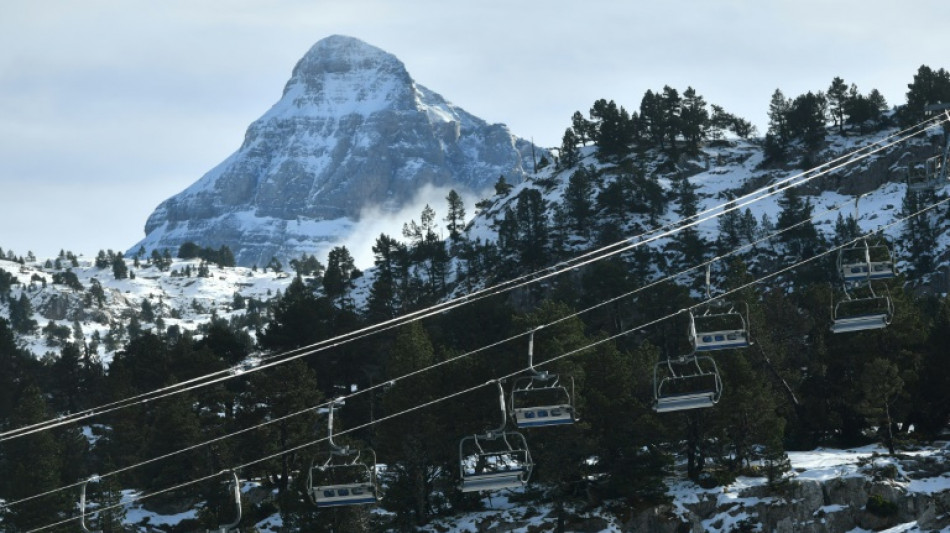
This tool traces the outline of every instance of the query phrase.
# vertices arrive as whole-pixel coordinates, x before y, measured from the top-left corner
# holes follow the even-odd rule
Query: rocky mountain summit
[[[416,83],[398,58],[352,37],[330,36],[316,43],[296,65],[279,101],[248,128],[242,147],[187,189],[161,203],[145,222],[146,237],[131,249],[175,249],[189,241],[216,248],[227,244],[241,265],[265,264],[273,257],[283,259],[325,251],[358,224],[362,210],[375,206],[393,212],[407,203],[425,186],[447,187],[477,195],[504,174],[509,182],[519,182],[531,162],[531,143],[513,136],[504,124],[489,124],[450,103],[438,94]]]

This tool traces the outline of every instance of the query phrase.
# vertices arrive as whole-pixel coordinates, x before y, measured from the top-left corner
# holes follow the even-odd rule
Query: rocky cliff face
[[[759,484],[696,491],[693,501],[661,505],[636,513],[625,525],[624,530],[651,533],[699,533],[711,531],[764,531],[780,533],[837,533],[858,530],[883,530],[904,524],[910,530],[946,530],[950,525],[950,492],[943,481],[947,472],[948,450],[943,449],[928,457],[900,455],[877,466],[873,460],[853,474],[821,479],[789,479],[774,486]]]
[[[239,265],[266,264],[272,256],[285,259],[325,249],[358,225],[361,210],[372,205],[396,211],[426,185],[481,192],[504,174],[510,183],[519,181],[530,163],[531,143],[515,138],[503,124],[489,124],[444,100],[439,95],[414,82],[402,62],[394,56],[354,38],[333,35],[316,43],[297,64],[279,102],[249,127],[240,149],[184,191],[160,204],[145,223],[146,237],[131,249],[176,249],[186,241],[216,248],[225,244],[233,250]]]

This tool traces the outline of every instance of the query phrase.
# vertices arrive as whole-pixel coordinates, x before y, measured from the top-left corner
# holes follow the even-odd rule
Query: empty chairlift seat
[[[564,385],[557,374],[536,370],[533,363],[534,331],[530,331],[528,348],[528,367],[529,375],[520,377],[515,380],[512,388],[510,403],[511,415],[517,427],[522,428],[542,427],[573,424],[577,420],[574,403],[574,382],[572,377],[567,377]]]
[[[711,407],[719,401],[722,391],[722,384],[717,365],[711,357],[691,355],[666,360],[657,364],[654,370],[654,408],[656,412],[668,412]]]
[[[376,453],[371,449],[361,450],[335,444],[333,440],[333,415],[337,401],[331,401],[328,418],[328,439],[330,446],[330,452],[322,463],[311,462],[307,480],[307,491],[311,500],[318,508],[373,504],[379,502],[379,491],[376,473]]]
[[[683,393],[676,393],[658,397],[655,406],[655,411],[659,413],[711,407],[716,403],[715,393],[710,391],[703,392]]]
[[[830,330],[835,333],[853,332],[885,328],[891,321],[893,314],[893,305],[889,297],[883,296],[874,296],[869,298],[847,299],[843,300],[836,304],[833,313],[833,322]]]

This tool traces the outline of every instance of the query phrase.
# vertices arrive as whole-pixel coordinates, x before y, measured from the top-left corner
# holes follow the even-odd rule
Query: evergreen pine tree
[[[5,442],[2,463],[4,474],[2,484],[4,500],[16,500],[53,490],[61,486],[61,472],[63,465],[61,461],[62,446],[53,431],[43,431]],[[62,519],[74,503],[65,492],[55,492],[51,495],[27,501],[8,509],[4,521],[4,528],[13,531],[27,531]],[[49,420],[50,414],[41,391],[33,384],[24,389],[10,422],[13,427],[21,427]]]
[[[592,212],[593,170],[581,166],[570,176],[564,196],[564,201],[566,212],[572,221],[574,231],[583,235],[589,235],[589,222]]]
[[[622,107],[618,107],[614,100],[608,101],[602,99],[596,101],[590,111],[590,115],[595,122],[596,133],[594,139],[598,148],[598,153],[603,157],[621,158],[626,154],[633,139],[633,124],[627,111]]]
[[[571,128],[567,128],[562,138],[562,143],[559,152],[558,164],[560,169],[567,169],[572,168],[577,165],[580,159],[580,153],[577,145],[579,141]]]
[[[780,238],[788,247],[788,252],[794,257],[805,259],[814,255],[821,243],[821,239],[816,227],[811,220],[813,209],[810,200],[802,198],[796,188],[787,188],[778,202],[780,209],[776,229],[781,231],[785,229]]]
[[[717,245],[720,254],[726,253],[740,246],[743,241],[743,233],[741,228],[742,216],[740,212],[734,208],[736,202],[728,202],[725,207],[726,211],[718,219],[718,225],[719,235],[717,241]]]
[[[922,211],[925,207],[935,203],[934,191],[918,192],[908,189],[903,200],[900,215],[907,218],[901,232],[901,242],[910,259],[910,265],[918,278],[930,273],[933,269],[934,259],[934,252],[938,231],[931,211]]]
[[[820,92],[816,93],[809,92],[795,98],[787,112],[787,125],[790,135],[803,141],[807,149],[812,152],[817,151],[821,146],[825,138],[825,117],[827,102],[824,94]],[[805,167],[810,166],[810,161],[806,158]]]
[[[927,105],[950,102],[950,72],[942,68],[935,71],[926,65],[922,65],[914,76],[913,82],[908,85],[908,91],[906,95],[906,105],[902,107],[899,113],[901,124],[907,126],[917,123],[924,118],[924,110]]]
[[[700,263],[705,253],[706,243],[694,226],[686,226],[673,235],[675,249],[681,253],[681,266],[691,266]],[[675,193],[678,204],[676,211],[677,215],[683,220],[690,219],[698,213],[698,196],[695,191],[696,187],[689,182],[688,178],[683,177],[677,180],[675,187]]]
[[[705,100],[692,87],[688,87],[683,94],[683,102],[680,114],[680,126],[681,132],[686,142],[686,150],[691,155],[698,155],[700,144],[706,136],[710,119]]]
[[[112,268],[115,279],[125,279],[129,277],[129,271],[127,266],[121,253],[117,253],[114,257],[112,261]]]
[[[848,98],[848,86],[841,77],[835,77],[832,82],[827,92],[827,97],[829,106],[829,110],[835,126],[839,127],[839,133],[844,134],[844,128],[846,109]]]
[[[254,401],[242,406],[241,417],[246,424],[256,424],[266,420],[282,419],[242,439],[240,448],[247,457],[258,457],[280,454],[278,457],[259,466],[259,475],[264,475],[273,481],[277,490],[277,501],[283,516],[287,513],[300,512],[302,508],[299,495],[291,491],[291,478],[300,479],[294,472],[306,471],[312,458],[325,456],[325,447],[321,449],[290,451],[302,442],[313,441],[316,429],[317,435],[322,436],[326,433],[316,425],[317,421],[313,411],[292,417],[285,416],[318,406],[322,398],[314,372],[300,359],[282,364],[267,372],[259,372],[251,375],[249,395]],[[307,502],[302,509],[307,509],[312,505]]]
[[[411,529],[427,523],[433,511],[433,496],[438,478],[447,471],[452,446],[439,420],[438,411],[425,409],[382,424],[378,431],[379,449],[387,451],[384,460],[389,466],[388,479],[389,490],[384,501],[386,508],[396,513],[399,528]],[[397,334],[386,365],[386,375],[391,378],[405,375],[436,363],[435,351],[425,331],[419,322],[413,322],[401,328]],[[436,398],[439,390],[437,374],[430,372],[400,382],[386,391],[382,406],[386,413],[396,413]]]
[[[577,141],[583,146],[593,139],[595,127],[593,122],[586,119],[580,111],[575,111],[571,119],[573,133],[576,135]]]
[[[518,248],[522,266],[530,270],[539,268],[547,264],[548,250],[548,223],[545,203],[539,190],[531,188],[526,188],[519,193],[516,206],[517,219],[519,226],[519,241],[520,245]]]
[[[678,152],[676,140],[682,129],[682,112],[683,100],[676,89],[665,85],[659,100],[663,123],[662,126],[663,136],[668,139],[669,145],[669,154],[674,159],[678,157]]]
[[[458,241],[461,237],[461,232],[464,228],[465,222],[465,210],[463,201],[460,195],[453,189],[448,194],[446,200],[448,204],[447,213],[445,220],[449,232],[449,236],[452,241]]]
[[[643,134],[649,141],[651,145],[660,147],[661,150],[665,150],[665,142],[666,118],[663,112],[661,97],[648,89],[641,100],[639,117],[641,122],[641,127]]]
[[[768,133],[774,136],[781,146],[785,146],[790,139],[790,134],[788,126],[788,119],[787,115],[791,106],[791,101],[785,97],[781,90],[776,89],[771,98],[768,111],[769,123]]]
[[[352,286],[352,281],[355,270],[354,260],[345,246],[339,246],[333,248],[329,253],[327,263],[327,268],[323,278],[323,287],[326,294],[329,298],[337,300],[341,308],[345,307],[344,301],[349,290]]]
[[[374,255],[375,277],[370,289],[370,293],[367,305],[367,314],[371,322],[380,322],[394,318],[401,308],[401,300],[399,296],[403,289],[402,284],[407,281],[407,251],[404,245],[385,234],[381,234],[372,248]]]
[[[894,418],[894,402],[903,391],[904,383],[899,374],[899,370],[895,364],[883,358],[875,358],[864,365],[860,380],[861,386],[861,402],[858,406],[858,410],[869,418],[869,424],[877,426],[884,445],[891,455],[896,454],[895,440],[892,428],[896,422]]]

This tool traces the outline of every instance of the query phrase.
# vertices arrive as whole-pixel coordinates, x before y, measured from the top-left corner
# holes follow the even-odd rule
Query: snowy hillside
[[[950,446],[941,446],[902,453],[897,457],[890,457],[878,445],[853,449],[820,448],[810,451],[788,453],[792,471],[780,482],[770,483],[765,476],[751,472],[724,486],[704,488],[680,476],[668,478],[667,503],[640,511],[632,511],[620,502],[606,502],[603,506],[568,504],[560,512],[556,503],[546,502],[525,504],[526,491],[519,490],[490,493],[482,499],[484,510],[436,520],[419,530],[434,533],[469,533],[497,531],[524,533],[556,530],[560,522],[566,530],[599,533],[687,531],[698,533],[725,533],[741,531],[822,532],[844,531],[862,533],[873,531],[900,532],[950,531]],[[173,515],[161,515],[134,505],[127,516],[126,524],[147,523],[155,525],[171,525],[196,516],[195,511]],[[261,533],[280,533],[283,522],[277,514],[253,524]],[[875,497],[898,504],[893,511],[875,508]],[[259,484],[247,482],[241,487],[245,495],[259,490]]]
[[[276,351],[292,349],[423,310],[433,319],[385,336],[367,332],[361,342],[310,360],[279,361],[247,389],[223,392],[200,414],[182,401],[181,418],[214,435],[277,422],[288,411],[317,419],[315,404],[342,389],[357,393],[386,388],[347,413],[349,426],[373,426],[372,435],[350,434],[380,459],[380,478],[392,491],[377,509],[355,511],[343,518],[391,531],[412,523],[427,531],[544,531],[563,523],[565,530],[675,532],[929,530],[950,528],[950,465],[943,432],[950,412],[942,347],[950,328],[950,306],[941,298],[914,299],[899,277],[886,280],[900,309],[877,329],[850,336],[833,333],[828,305],[836,296],[825,272],[811,280],[772,280],[769,275],[804,258],[777,229],[790,212],[815,226],[815,246],[828,251],[843,236],[843,218],[857,214],[857,233],[881,229],[892,243],[908,286],[927,286],[936,270],[916,267],[921,253],[942,259],[950,242],[939,212],[921,214],[934,222],[931,249],[914,251],[905,233],[909,169],[944,145],[944,130],[934,126],[893,146],[885,146],[895,127],[866,135],[828,133],[815,169],[803,172],[804,160],[767,163],[760,141],[737,138],[706,144],[688,157],[646,147],[612,158],[583,145],[573,165],[555,164],[512,184],[500,178],[464,231],[442,240],[442,213],[428,212],[406,224],[402,240],[380,236],[372,250],[379,266],[362,271],[328,259],[322,283],[273,268],[220,267],[195,260],[53,258],[25,261],[0,260],[5,299],[0,308],[26,349],[49,364],[66,343],[81,341],[102,361],[120,371],[125,360],[112,356],[143,329],[167,333],[155,342],[176,344],[183,329],[200,338],[211,320],[227,320],[237,336],[268,329]],[[496,384],[501,390],[503,429],[508,423],[504,389],[523,371],[523,343],[509,343],[511,333],[537,323],[549,367],[577,379],[580,419],[551,432],[529,432],[533,464],[518,463],[511,446],[493,459],[537,474],[525,489],[477,497],[459,492],[456,466],[476,463],[457,443],[498,411],[496,397],[451,402],[457,393]],[[742,327],[756,342],[716,352],[716,373],[686,377],[716,377],[705,408],[677,414],[661,411],[657,376],[689,343],[695,356],[699,341],[675,321],[696,320],[689,306],[703,304],[696,265],[747,248],[748,275],[768,281],[759,292],[750,290]],[[312,452],[256,465],[281,437],[261,430],[253,446],[235,445],[220,462],[241,465],[248,478],[241,490],[252,502],[257,530],[278,533],[292,520],[322,520],[301,490]],[[429,306],[536,271],[570,275],[537,291],[499,291],[504,296],[461,310]],[[205,501],[176,501],[173,509],[139,504],[138,493],[125,488],[126,523],[168,524],[198,520]],[[94,453],[97,439],[130,446],[142,461],[180,447],[150,430],[151,448],[139,446],[136,423],[81,428]],[[646,242],[643,259],[631,252],[608,264],[571,266],[581,254],[633,240],[657,228],[678,228]],[[724,206],[735,201],[744,228],[729,245]],[[314,445],[313,420],[297,419],[297,442]],[[650,294],[621,293],[669,276],[677,278]],[[803,207],[794,212],[782,185],[795,182]],[[698,213],[697,240],[683,241],[690,210]],[[932,183],[927,202],[943,201],[946,183]],[[427,407],[425,422],[397,416]],[[179,475],[191,481],[202,464]],[[622,297],[632,305],[605,307]],[[418,385],[397,384],[408,374]],[[293,285],[292,298],[276,300]]]
[[[38,326],[34,333],[20,336],[23,346],[38,357],[49,351],[56,352],[61,344],[67,341],[94,344],[103,363],[108,364],[114,352],[104,340],[113,337],[114,346],[122,346],[128,339],[128,325],[132,317],[142,318],[143,306],[151,310],[152,319],[141,323],[144,331],[176,327],[183,331],[197,332],[213,318],[229,321],[239,320],[247,314],[247,300],[267,302],[279,295],[291,281],[291,274],[266,269],[257,271],[245,267],[222,268],[210,264],[207,277],[198,276],[201,260],[176,260],[166,271],[144,263],[138,269],[130,264],[134,278],[116,279],[110,268],[99,269],[89,259],[79,258],[78,267],[45,268],[45,261],[24,264],[0,259],[0,268],[17,280],[10,293],[10,300],[27,299],[33,311],[32,318]],[[54,275],[68,271],[75,274],[82,289],[54,283]],[[67,333],[65,338],[43,332],[51,324]],[[101,306],[92,294],[92,288],[97,284],[103,288],[103,297]],[[242,309],[235,309],[235,294],[244,300]],[[9,304],[0,310],[0,315],[9,318]],[[76,324],[81,330],[84,339],[76,339]]]
[[[198,277],[200,260],[176,261],[164,271],[143,260],[139,268],[129,264],[136,278],[116,280],[110,268],[96,268],[90,258],[81,258],[78,267],[48,268],[44,258],[24,265],[0,258],[0,266],[17,280],[11,299],[24,295],[30,303],[39,328],[33,336],[26,335],[28,349],[38,356],[55,349],[41,329],[49,325],[72,328],[78,322],[87,341],[105,339],[112,325],[141,314],[143,302],[148,302],[163,329],[173,326],[194,331],[213,316],[229,321],[242,319],[248,310],[234,308],[234,295],[267,303],[287,287],[294,272],[277,272],[263,268],[209,266],[209,277]],[[828,238],[833,236],[836,217],[857,215],[862,232],[881,228],[900,254],[905,252],[900,241],[902,225],[896,223],[907,187],[893,162],[915,146],[928,148],[942,137],[942,130],[935,126],[923,137],[911,140],[908,146],[880,151],[846,166],[829,177],[800,188],[813,205],[815,226]],[[709,211],[756,188],[782,182],[803,173],[799,170],[762,170],[762,148],[755,142],[736,140],[713,147],[705,147],[700,158],[682,162],[697,193],[700,212]],[[492,196],[465,229],[466,240],[497,243],[505,211],[513,209],[522,191],[539,188],[547,205],[564,204],[570,173],[549,167],[513,186],[507,194]],[[834,137],[824,155],[828,161],[885,140],[894,131],[886,130],[871,136]],[[781,195],[772,195],[744,204],[756,220],[770,219],[773,224],[779,217]],[[679,219],[674,206],[652,223],[645,217],[632,217],[625,232],[632,237],[649,228],[673,224]],[[351,295],[359,309],[364,306],[376,272],[371,267],[361,278],[354,280]],[[597,160],[595,149],[585,148],[581,165],[610,175],[614,166]],[[715,242],[719,234],[719,218],[711,217],[696,227],[707,242]],[[75,273],[84,291],[53,283],[54,275],[68,270]],[[566,243],[568,250],[583,251],[592,246],[588,236],[571,235]],[[876,166],[884,166],[892,173],[876,184],[861,174]],[[92,303],[88,294],[94,279],[105,289],[106,297],[101,306]],[[465,266],[456,258],[449,272],[450,280],[461,277]],[[860,189],[860,200],[855,204],[856,195],[821,188],[835,182],[839,189]],[[940,232],[938,250],[950,250],[950,233]],[[666,194],[672,194],[671,178],[661,177],[658,182]],[[670,244],[668,237],[650,244],[661,253]],[[106,363],[112,356],[101,342],[98,353]],[[0,316],[9,315],[9,307],[0,306]],[[146,329],[157,327],[154,321],[143,324]],[[776,246],[776,240],[766,241],[766,246]],[[461,295],[464,287],[458,286],[455,294]],[[366,250],[353,252],[368,255]]]
[[[766,237],[780,218],[782,194],[771,191],[790,183],[806,182],[794,188],[803,200],[811,203],[813,224],[825,239],[834,239],[837,217],[855,217],[860,232],[880,231],[895,247],[899,270],[905,270],[910,252],[901,237],[906,225],[900,223],[902,204],[908,191],[906,176],[910,168],[921,167],[928,154],[943,151],[944,129],[937,125],[897,145],[891,146],[897,128],[886,129],[869,135],[838,135],[829,129],[827,145],[816,158],[827,163],[807,172],[792,164],[781,167],[765,165],[761,140],[735,139],[705,146],[698,157],[682,158],[672,170],[657,166],[662,159],[652,152],[631,158],[626,169],[599,157],[595,147],[580,148],[580,163],[573,169],[546,168],[515,185],[508,194],[493,196],[469,225],[467,235],[470,240],[497,242],[506,214],[514,211],[523,191],[540,190],[546,207],[567,206],[571,178],[579,168],[600,176],[588,193],[591,202],[600,195],[633,165],[639,165],[642,172],[653,176],[670,202],[670,207],[654,219],[634,213],[620,227],[621,237],[633,238],[657,228],[672,228],[681,220],[676,201],[675,181],[683,176],[695,189],[699,223],[695,228],[706,243],[713,244],[720,238],[722,208],[735,199],[738,213],[751,216],[758,225],[754,237]],[[566,235],[565,249],[581,252],[592,248],[590,229]],[[939,226],[935,254],[945,258],[950,251],[950,232]],[[670,247],[671,239],[664,237],[650,243],[650,247],[663,254]],[[950,184],[938,183],[933,190],[937,198],[943,197]],[[550,227],[560,225],[549,208],[546,216]],[[931,281],[929,272],[914,280],[914,284]],[[765,240],[765,247],[777,247],[780,239]],[[772,227],[762,227],[765,219]]]

